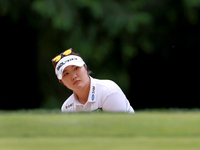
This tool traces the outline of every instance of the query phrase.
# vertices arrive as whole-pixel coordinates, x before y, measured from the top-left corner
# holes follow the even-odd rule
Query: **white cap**
[[[57,64],[55,68],[55,72],[57,76],[57,77],[60,81],[62,78],[63,70],[68,66],[72,65],[82,67],[85,63],[82,59],[81,57],[74,55],[68,55],[70,56],[63,57]]]

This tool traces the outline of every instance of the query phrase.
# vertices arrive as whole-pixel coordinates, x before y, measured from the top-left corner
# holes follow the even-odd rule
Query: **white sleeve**
[[[113,93],[107,96],[105,100],[103,100],[102,105],[103,112],[104,111],[120,112],[129,112],[130,107],[131,107],[126,98],[126,97],[116,92],[117,93]]]

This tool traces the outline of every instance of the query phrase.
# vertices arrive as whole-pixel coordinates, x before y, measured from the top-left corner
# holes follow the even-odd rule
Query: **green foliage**
[[[71,47],[76,51],[79,52],[95,75],[100,78],[106,78],[111,79],[118,83],[127,94],[130,81],[127,72],[127,66],[130,62],[131,59],[137,55],[138,51],[135,43],[137,42],[134,38],[134,34],[139,33],[153,23],[153,16],[148,12],[143,10],[146,4],[145,1],[135,0],[137,1],[124,1],[120,2],[112,0],[105,1],[75,0],[74,1],[54,0],[43,1],[39,0],[35,0],[32,4],[32,9],[41,14],[43,18],[50,19],[52,24],[53,28],[60,30],[63,32],[61,40],[63,44],[64,49]],[[141,34],[140,46],[143,51],[150,53],[154,51],[153,46],[148,38],[143,39]],[[116,56],[122,61],[120,66],[114,63]],[[117,38],[121,39],[118,44],[123,46],[115,48]],[[107,68],[106,64],[112,64],[112,68]],[[127,36],[132,36],[131,39],[126,40]],[[119,49],[118,54],[115,54],[116,48]],[[145,28],[139,29],[143,25]],[[58,52],[63,51],[59,49]]]
[[[191,23],[196,24],[198,21],[199,16],[198,11],[200,8],[200,0],[184,0],[185,3],[186,15],[188,19]]]
[[[51,62],[52,58],[66,49],[72,47],[76,52],[80,53],[83,58],[89,67],[94,73],[94,77],[103,78],[108,78],[115,81],[127,95],[130,88],[130,77],[129,73],[131,68],[130,63],[133,58],[137,57],[140,52],[144,53],[148,55],[152,54],[156,52],[156,46],[161,46],[160,39],[167,40],[168,31],[176,24],[181,14],[192,24],[196,24],[199,20],[199,16],[198,12],[200,7],[200,0],[181,0],[177,1],[171,0],[164,0],[160,1],[154,0],[72,0],[21,0],[17,1],[5,0],[0,0],[0,16],[10,15],[13,20],[18,20],[21,18],[26,18],[31,26],[37,30],[37,48],[38,58],[37,62],[38,74],[41,84],[40,89],[44,98],[44,102],[54,99],[61,99],[63,102],[71,92],[65,92],[68,90],[61,86],[57,82]],[[47,102],[46,106],[51,104]],[[158,51],[165,51],[161,49]]]
[[[53,27],[59,29],[63,29],[67,31],[71,29],[74,23],[73,22],[75,17],[75,13],[73,13],[73,8],[66,4],[65,1],[60,1],[48,0],[44,1],[39,0],[35,1],[34,1],[32,5],[33,9],[34,9],[38,12],[45,18],[49,18],[53,21],[52,22]]]

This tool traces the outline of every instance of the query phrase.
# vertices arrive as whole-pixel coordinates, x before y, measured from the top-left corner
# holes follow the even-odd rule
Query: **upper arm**
[[[105,99],[104,101],[103,99],[102,107],[104,111],[122,112],[127,112],[127,106],[126,102],[127,104],[126,100],[127,101],[124,95],[117,93],[112,93],[108,95]]]

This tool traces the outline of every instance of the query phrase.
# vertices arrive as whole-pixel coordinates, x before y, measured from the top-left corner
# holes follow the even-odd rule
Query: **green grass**
[[[175,150],[199,150],[200,146],[200,111],[140,111],[135,114],[111,113],[78,113],[64,114],[56,112],[39,110],[41,111],[29,111],[7,112],[0,112],[0,149],[5,150],[67,150],[65,149],[74,150],[84,149],[89,150],[100,150],[104,149],[115,150],[153,150],[157,149],[162,150]]]

